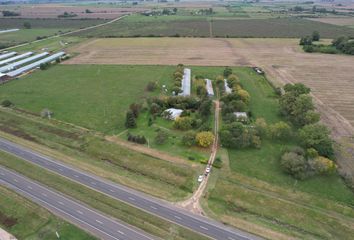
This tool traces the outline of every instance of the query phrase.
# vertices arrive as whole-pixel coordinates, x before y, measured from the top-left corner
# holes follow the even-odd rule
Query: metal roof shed
[[[214,92],[212,84],[212,81],[209,79],[205,79],[206,83],[206,88],[208,96],[214,96]]]
[[[17,54],[17,52],[8,52],[10,53],[5,53],[0,55],[0,60],[8,58],[13,56]]]
[[[57,53],[45,58],[30,64],[18,69],[7,73],[6,75],[10,77],[15,77],[20,75],[26,72],[36,68],[43,64],[51,62],[59,58],[64,55],[65,55],[65,52],[59,52]]]
[[[4,60],[0,61],[0,65],[2,65],[10,63],[23,58],[31,56],[34,53],[32,52],[28,52],[26,53],[12,57]]]
[[[31,57],[29,57],[27,58],[14,63],[12,63],[0,68],[0,72],[2,72],[2,73],[10,71],[18,67],[27,63],[29,63],[36,60],[46,56],[50,54],[47,52],[42,52],[44,53],[37,54]]]

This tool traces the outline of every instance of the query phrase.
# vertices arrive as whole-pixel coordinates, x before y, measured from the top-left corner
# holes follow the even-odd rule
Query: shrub
[[[137,135],[133,135],[129,133],[127,135],[127,139],[128,141],[140,144],[146,144],[147,142],[146,138],[143,136]]]
[[[291,137],[292,132],[291,131],[291,127],[286,123],[282,121],[278,122],[269,126],[269,134],[271,138],[281,140],[285,140]]]
[[[315,173],[325,175],[334,173],[336,170],[336,164],[331,160],[327,158],[320,156],[317,157],[309,161],[310,168],[311,167],[314,171]]]
[[[133,128],[137,127],[137,125],[134,113],[130,110],[126,113],[126,117],[125,126],[127,128]]]
[[[195,132],[191,131],[187,132],[182,138],[182,144],[186,146],[190,146],[189,147],[194,145],[196,143],[195,140],[196,136]]]
[[[193,119],[190,117],[178,117],[174,122],[173,127],[174,125],[174,128],[181,130],[188,130],[192,128]]]
[[[164,131],[160,130],[157,134],[155,138],[155,140],[156,144],[161,145],[165,143],[168,138],[168,134]]]
[[[308,175],[308,169],[307,162],[304,156],[298,154],[294,152],[285,152],[281,158],[281,165],[285,172],[289,173],[291,175],[296,178],[301,180],[305,179]]]
[[[196,143],[200,146],[205,148],[211,146],[214,140],[214,134],[212,132],[208,131],[203,131],[205,132],[200,132],[196,134]]]
[[[8,100],[5,100],[1,102],[1,106],[6,107],[10,107],[14,104],[12,102]]]
[[[212,165],[213,167],[217,168],[221,168],[222,166],[222,161],[220,157],[216,157]]]

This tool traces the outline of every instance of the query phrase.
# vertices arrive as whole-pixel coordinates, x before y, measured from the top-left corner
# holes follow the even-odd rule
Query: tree
[[[196,143],[200,146],[205,148],[210,146],[213,143],[214,139],[214,134],[212,132],[208,131],[204,131],[196,134]]]
[[[133,128],[137,127],[137,125],[134,113],[130,110],[128,112],[127,110],[126,116],[125,127],[128,128]]]
[[[154,115],[157,114],[159,114],[161,112],[161,108],[160,105],[156,104],[157,103],[152,103],[150,107],[150,113]]]
[[[319,41],[320,39],[320,35],[318,31],[314,31],[312,34],[312,41]]]
[[[156,144],[161,145],[165,143],[168,138],[168,134],[164,131],[160,130],[160,132],[159,130],[155,138],[155,140]]]
[[[309,161],[309,164],[312,169],[318,174],[324,174],[322,175],[334,173],[336,169],[337,168],[335,163],[331,160],[327,158],[320,156],[317,157]]]
[[[200,113],[202,117],[208,117],[211,113],[212,101],[210,99],[206,99],[202,101],[199,108],[199,113]]]
[[[305,157],[294,152],[285,152],[281,158],[281,166],[284,170],[287,173],[298,179],[302,180],[306,178],[308,176],[307,171],[308,173],[308,166]]]
[[[178,117],[174,122],[174,128],[181,130],[188,130],[192,128],[193,119],[190,117]]]
[[[317,118],[313,114],[309,115],[309,111],[313,112],[314,108],[314,105],[312,101],[312,97],[306,94],[303,94],[299,96],[298,97],[293,104],[291,114],[290,112],[291,117],[290,119],[295,125],[299,126],[303,126],[307,124],[307,121],[312,120],[311,117]]]
[[[286,123],[282,121],[278,122],[269,126],[269,133],[272,139],[284,140],[288,139],[291,135],[292,134],[291,129],[291,127]]]
[[[7,100],[5,100],[1,102],[1,106],[6,107],[11,107],[13,105],[11,101]]]
[[[226,78],[230,77],[228,76],[232,74],[232,69],[230,67],[226,67],[223,72],[224,77]]]
[[[29,22],[24,22],[23,26],[24,26],[25,29],[31,29],[31,23]]]
[[[299,130],[299,137],[305,148],[313,148],[317,151],[319,155],[331,158],[334,154],[333,143],[329,136],[330,133],[326,126],[318,124],[311,124],[305,126]]]
[[[284,88],[285,92],[291,92],[295,94],[295,96],[298,96],[302,94],[309,94],[311,90],[303,84],[302,83],[288,84],[290,83],[286,84],[285,83]]]
[[[152,92],[156,90],[157,88],[157,83],[152,81],[151,81],[147,84],[146,89],[147,91]]]
[[[131,104],[130,104],[129,108],[132,113],[133,113],[135,118],[137,118],[140,112],[141,108],[141,104],[133,103]]]
[[[196,140],[196,134],[192,131],[188,131],[182,138],[182,144],[186,146],[192,146],[196,143],[195,138]]]
[[[240,89],[242,90],[237,91],[237,93],[240,97],[242,101],[246,104],[248,104],[250,100],[250,96],[248,92],[246,90]]]
[[[299,45],[305,46],[312,45],[312,37],[308,36],[304,37],[303,36],[300,40]]]

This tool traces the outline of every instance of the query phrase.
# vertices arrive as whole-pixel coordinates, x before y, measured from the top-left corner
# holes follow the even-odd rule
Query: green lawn
[[[30,240],[31,239],[57,239],[56,234],[56,230],[60,235],[61,239],[91,240],[96,239],[77,227],[55,216],[45,209],[26,199],[14,192],[1,186],[0,187],[0,227],[12,234],[18,239]]]
[[[57,65],[46,71],[39,71],[15,81],[12,81],[0,87],[0,100],[7,99],[11,100],[17,106],[38,113],[44,108],[48,108],[54,112],[55,118],[91,129],[99,130],[105,133],[118,133],[124,130],[125,114],[130,104],[157,93],[150,93],[145,91],[146,84],[151,81],[156,81],[161,85],[163,84],[168,85],[172,83],[172,74],[175,67],[169,66],[130,66],[108,65]]]
[[[41,28],[37,28],[35,29],[20,29],[19,31],[7,33],[0,34],[0,47],[6,47],[28,42],[33,41],[37,39],[37,37],[46,37],[58,34],[61,32],[65,32],[71,30],[69,29],[57,29],[49,28],[51,29]]]

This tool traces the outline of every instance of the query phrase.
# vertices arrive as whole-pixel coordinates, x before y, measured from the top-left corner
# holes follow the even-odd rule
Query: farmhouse
[[[247,113],[245,112],[234,112],[233,114],[235,115],[237,120],[242,122],[246,122],[248,119]]]
[[[181,115],[183,111],[182,109],[170,108],[168,110],[167,108],[164,112],[167,119],[168,118],[170,120],[176,120]]]
[[[214,93],[212,83],[210,79],[205,79],[206,83],[206,88],[208,96],[214,96]]]

